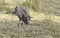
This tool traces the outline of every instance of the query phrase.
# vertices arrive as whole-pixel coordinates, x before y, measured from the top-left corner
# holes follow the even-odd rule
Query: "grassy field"
[[[43,13],[39,13],[31,12],[31,16],[33,16],[32,21],[31,19],[30,24],[26,25],[27,24],[23,24],[26,31],[26,33],[21,26],[20,26],[19,30],[17,25],[18,24],[18,20],[19,20],[17,17],[17,16],[9,14],[0,14],[0,38],[60,38],[60,17],[58,16],[51,15],[47,15]]]

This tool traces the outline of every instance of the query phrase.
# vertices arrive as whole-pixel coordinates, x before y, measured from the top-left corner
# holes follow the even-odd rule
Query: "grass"
[[[17,17],[17,16],[14,15],[11,15],[11,14],[0,14],[0,38],[60,38],[60,16],[59,16],[59,12],[60,12],[60,4],[59,3],[60,3],[60,1],[59,0],[57,1],[57,0],[51,0],[51,1],[50,0],[40,0],[40,11],[41,13],[38,12],[32,12],[32,11],[30,11],[30,15],[33,17],[32,20],[30,21],[30,24],[27,25],[26,24],[23,24],[26,31],[26,32],[23,30],[23,28],[20,26],[20,28],[18,29],[18,26],[17,25],[19,20]],[[56,14],[58,15],[57,17]],[[49,15],[48,13],[50,13]],[[57,13],[55,14],[55,13]],[[53,13],[53,14],[52,14]],[[55,14],[55,15],[54,15]]]
[[[26,31],[26,33],[21,26],[20,26],[19,30],[17,25],[18,24],[18,20],[19,20],[17,17],[17,16],[9,14],[0,14],[0,38],[60,38],[60,17],[59,16],[49,15],[47,17],[47,15],[43,13],[39,13],[32,12],[30,13],[32,17],[33,16],[32,20],[31,20],[29,25],[23,24]]]

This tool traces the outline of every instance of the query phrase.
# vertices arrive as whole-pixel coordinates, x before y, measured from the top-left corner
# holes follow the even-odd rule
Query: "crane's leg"
[[[18,25],[18,30],[20,26],[21,25],[24,31],[26,31],[23,26],[23,21],[21,20],[19,20]]]
[[[18,23],[18,29],[20,24],[20,19]]]
[[[23,26],[23,20],[21,24],[21,25],[24,31],[26,32],[26,31]]]

